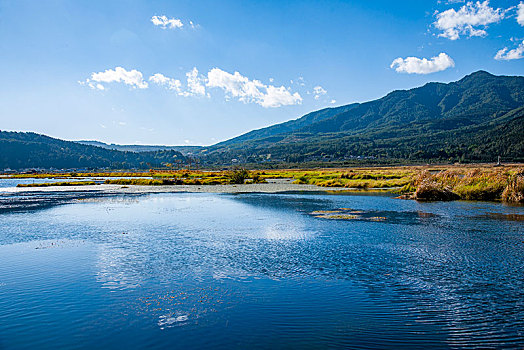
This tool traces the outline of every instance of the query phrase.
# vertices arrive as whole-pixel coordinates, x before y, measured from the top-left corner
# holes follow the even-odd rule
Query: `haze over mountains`
[[[95,146],[103,148],[121,151],[140,152],[160,151],[171,150],[177,151],[185,155],[190,155],[196,152],[198,152],[203,148],[200,146],[175,146],[153,145],[130,145],[108,144],[103,142],[97,141],[75,141],[78,143],[86,145]]]
[[[225,165],[233,163],[338,162],[361,160],[374,163],[405,162],[494,161],[500,155],[504,161],[524,161],[524,76],[495,76],[484,71],[477,71],[453,83],[429,83],[421,87],[408,90],[393,91],[381,99],[312,112],[298,119],[252,131],[240,136],[208,147],[111,145],[90,141],[73,142],[58,140],[31,133],[16,133],[0,132],[0,168],[56,167],[112,167],[145,167],[152,164],[179,162],[185,159],[183,154],[191,153],[203,164]]]

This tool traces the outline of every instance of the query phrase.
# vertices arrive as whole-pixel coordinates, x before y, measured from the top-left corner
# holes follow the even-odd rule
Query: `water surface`
[[[167,348],[248,348],[419,348],[424,345],[439,348],[488,347],[524,347],[524,223],[515,219],[524,214],[524,208],[477,202],[420,203],[379,196],[312,194],[159,194],[126,196],[55,193],[47,205],[9,206],[0,200],[0,348]],[[345,216],[327,218],[323,216],[342,212]]]

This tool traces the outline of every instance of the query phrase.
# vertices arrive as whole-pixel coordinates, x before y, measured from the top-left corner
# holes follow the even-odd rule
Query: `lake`
[[[391,196],[314,193],[251,194],[171,193],[99,196],[61,193],[47,203],[41,193],[36,205],[26,207],[5,205],[12,199],[5,197],[0,212],[0,349],[39,348],[112,348],[116,349],[155,348],[352,348],[367,349],[495,347],[523,348],[524,340],[524,208],[484,202],[455,202],[423,203],[395,199]]]

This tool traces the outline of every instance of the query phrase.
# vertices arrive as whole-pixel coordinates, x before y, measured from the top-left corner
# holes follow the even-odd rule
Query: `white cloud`
[[[181,20],[180,19],[170,18],[169,18],[164,15],[160,15],[162,16],[152,16],[151,21],[155,26],[159,26],[163,29],[171,29],[182,28],[183,24]],[[192,22],[190,22],[192,27],[194,27],[193,26]]]
[[[183,85],[180,80],[166,76],[159,72],[148,77],[149,82],[173,91],[178,95],[187,97],[194,96],[205,96],[210,97],[206,87],[213,88],[220,88],[225,91],[227,100],[235,98],[245,103],[256,103],[265,108],[299,104],[302,102],[302,98],[298,92],[291,92],[290,87],[267,85],[257,80],[251,80],[237,72],[231,74],[218,68],[211,69],[206,75],[199,74],[199,70],[195,67],[185,74],[187,83]],[[128,71],[120,66],[102,72],[92,73],[90,78],[79,82],[82,85],[88,86],[94,89],[105,90],[104,84],[117,82],[141,89],[150,87],[140,71],[134,70]],[[328,92],[320,86],[316,86],[312,89],[316,99]]]
[[[186,73],[187,81],[187,91],[181,93],[185,96],[206,96],[205,83],[205,77],[199,76],[199,72],[195,66],[192,70]]]
[[[524,57],[524,39],[518,46],[517,48],[508,51],[508,48],[506,47],[498,51],[494,58],[497,60],[511,60],[520,59]]]
[[[435,14],[437,21],[433,23],[437,29],[442,30],[442,33],[438,36],[447,38],[451,40],[455,40],[459,39],[460,35],[479,36],[483,36],[487,35],[486,30],[475,28],[481,26],[484,28],[489,24],[498,22],[504,18],[507,11],[505,11],[499,8],[495,9],[489,6],[489,0],[482,2],[469,2],[458,10],[451,9]]]
[[[330,102],[331,104],[335,104],[336,102],[335,98],[334,100],[333,98]]]
[[[245,103],[256,103],[266,108],[273,107],[279,107],[285,105],[293,105],[302,103],[302,98],[297,92],[293,93],[283,86],[277,87],[270,85],[266,85],[257,80],[251,80],[237,72],[233,74],[229,73],[218,68],[213,68],[208,73],[207,86],[212,87],[221,88],[229,95]]]
[[[104,90],[106,88],[101,83],[106,83],[121,82],[134,88],[144,89],[148,87],[148,84],[145,80],[144,82],[142,73],[134,69],[129,71],[121,67],[117,67],[114,69],[109,69],[103,72],[93,73],[92,72],[91,77],[80,83],[80,84],[89,86],[94,89]]]
[[[160,73],[157,73],[152,76],[149,77],[149,81],[159,85],[165,87],[170,90],[174,90],[178,93],[181,94],[181,84],[180,80],[175,79],[167,77]]]
[[[444,53],[440,53],[439,55],[430,59],[413,57],[408,57],[404,59],[400,57],[396,59],[391,63],[390,68],[394,68],[396,72],[402,73],[417,74],[427,74],[442,71],[446,69],[454,66],[454,62],[448,55]]]
[[[524,26],[524,2],[520,2],[518,6],[517,15],[517,22],[522,26]]]
[[[320,86],[316,86],[313,88],[314,98],[314,99],[318,100],[320,97],[321,96],[327,94],[327,91],[323,88]]]

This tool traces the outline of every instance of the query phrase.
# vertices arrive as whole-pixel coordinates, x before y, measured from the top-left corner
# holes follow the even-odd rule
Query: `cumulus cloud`
[[[220,88],[224,90],[226,94],[239,100],[245,103],[256,103],[265,108],[299,104],[302,102],[302,98],[297,92],[293,93],[283,86],[278,87],[271,85],[266,85],[257,80],[251,80],[237,72],[232,74],[217,68],[213,68],[208,73],[206,86],[214,88]]]
[[[511,60],[520,59],[524,57],[524,39],[518,46],[518,47],[508,51],[508,48],[506,47],[498,51],[494,58],[497,60]]]
[[[179,19],[173,18],[169,18],[164,15],[160,15],[162,16],[152,16],[151,21],[155,26],[159,26],[163,29],[173,29],[182,28],[183,24],[181,20]]]
[[[95,89],[104,90],[104,83],[122,83],[140,89],[145,89],[149,87],[148,82],[173,91],[178,95],[187,97],[196,96],[211,96],[206,88],[219,88],[226,92],[226,99],[235,98],[245,103],[256,103],[266,108],[300,104],[303,100],[298,92],[291,92],[289,88],[282,86],[267,85],[258,80],[252,80],[236,72],[232,74],[218,68],[211,69],[206,75],[200,74],[196,67],[186,73],[186,85],[177,79],[166,76],[161,73],[152,74],[146,82],[141,72],[134,70],[128,71],[120,66],[114,69],[109,69],[103,72],[92,73],[91,77],[78,83]],[[320,86],[316,86],[312,89],[316,99],[328,92]]]
[[[103,72],[92,73],[90,78],[86,79],[86,81],[80,83],[88,86],[94,89],[104,90],[105,88],[102,83],[107,83],[120,82],[133,87],[134,88],[144,89],[148,87],[148,84],[145,80],[144,82],[142,73],[134,69],[129,71],[121,67],[117,67],[114,69],[109,69]]]
[[[200,76],[197,68],[195,66],[192,70],[186,73],[187,83],[187,91],[181,93],[185,96],[206,96],[205,81],[205,77]]]
[[[323,88],[320,86],[315,86],[313,89],[314,98],[317,100],[321,97],[320,96],[327,94],[327,91]]]
[[[520,2],[518,6],[517,13],[517,22],[522,26],[524,26],[524,2]]]
[[[446,69],[454,66],[454,62],[446,53],[441,53],[437,56],[433,57],[430,59],[413,57],[401,58],[400,57],[396,59],[391,63],[390,68],[395,69],[395,71],[400,73],[419,74],[427,74],[442,71]]]
[[[162,86],[170,90],[174,90],[178,93],[180,94],[182,93],[181,89],[182,85],[180,81],[180,80],[175,79],[167,77],[160,73],[157,73],[149,77],[149,81],[154,83],[160,86]]]
[[[489,0],[482,2],[468,2],[457,11],[453,8],[442,12],[436,12],[437,21],[433,25],[443,32],[438,36],[447,38],[451,40],[456,40],[460,38],[460,35],[479,36],[483,36],[488,35],[484,29],[489,24],[498,22],[504,18],[507,11],[505,11],[499,8],[495,9],[489,6]]]

